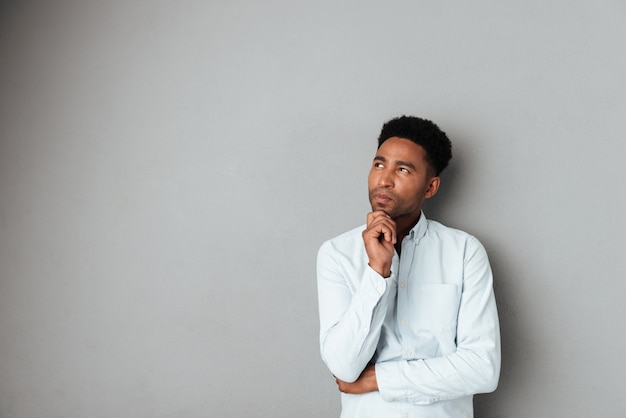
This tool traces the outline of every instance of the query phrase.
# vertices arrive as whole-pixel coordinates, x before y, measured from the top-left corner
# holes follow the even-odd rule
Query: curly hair
[[[412,116],[403,116],[392,119],[384,124],[378,139],[378,148],[388,139],[393,137],[397,137],[409,140],[423,147],[425,151],[427,161],[437,176],[446,168],[452,156],[452,146],[448,137],[436,124],[429,120]]]

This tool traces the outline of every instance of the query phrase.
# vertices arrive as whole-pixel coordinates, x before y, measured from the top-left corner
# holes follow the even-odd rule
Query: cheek
[[[410,196],[410,200],[415,203],[417,203],[421,202],[424,198],[426,191],[425,187],[421,187],[414,185],[410,186],[412,187],[408,187],[404,190],[406,190],[406,196]]]
[[[370,172],[368,176],[368,186],[371,190],[374,187],[375,183],[375,179],[374,175]]]

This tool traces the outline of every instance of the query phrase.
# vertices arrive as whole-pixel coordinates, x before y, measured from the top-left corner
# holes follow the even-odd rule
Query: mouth
[[[393,198],[389,195],[385,193],[380,192],[378,193],[374,193],[371,195],[371,199],[370,199],[372,204],[382,205],[386,205],[392,202]]]

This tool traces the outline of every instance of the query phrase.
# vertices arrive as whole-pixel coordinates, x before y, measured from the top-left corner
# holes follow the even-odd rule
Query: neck
[[[395,246],[397,251],[399,255],[401,251],[402,242],[405,236],[408,235],[409,231],[416,225],[419,220],[421,215],[421,211],[415,216],[411,216],[401,217],[394,219],[396,223],[396,233],[397,241]]]

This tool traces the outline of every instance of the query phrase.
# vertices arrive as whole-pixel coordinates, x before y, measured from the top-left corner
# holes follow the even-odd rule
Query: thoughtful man
[[[440,174],[451,158],[451,144],[445,133],[429,120],[404,116],[387,122],[382,129],[368,179],[369,197],[372,209],[364,226],[354,229],[324,243],[319,250],[317,263],[320,318],[320,341],[322,358],[334,376],[341,392],[342,418],[439,417],[473,417],[473,394],[495,391],[500,372],[500,334],[491,271],[486,252],[478,240],[466,233],[427,219],[421,209],[424,201],[437,193],[440,185]]]

